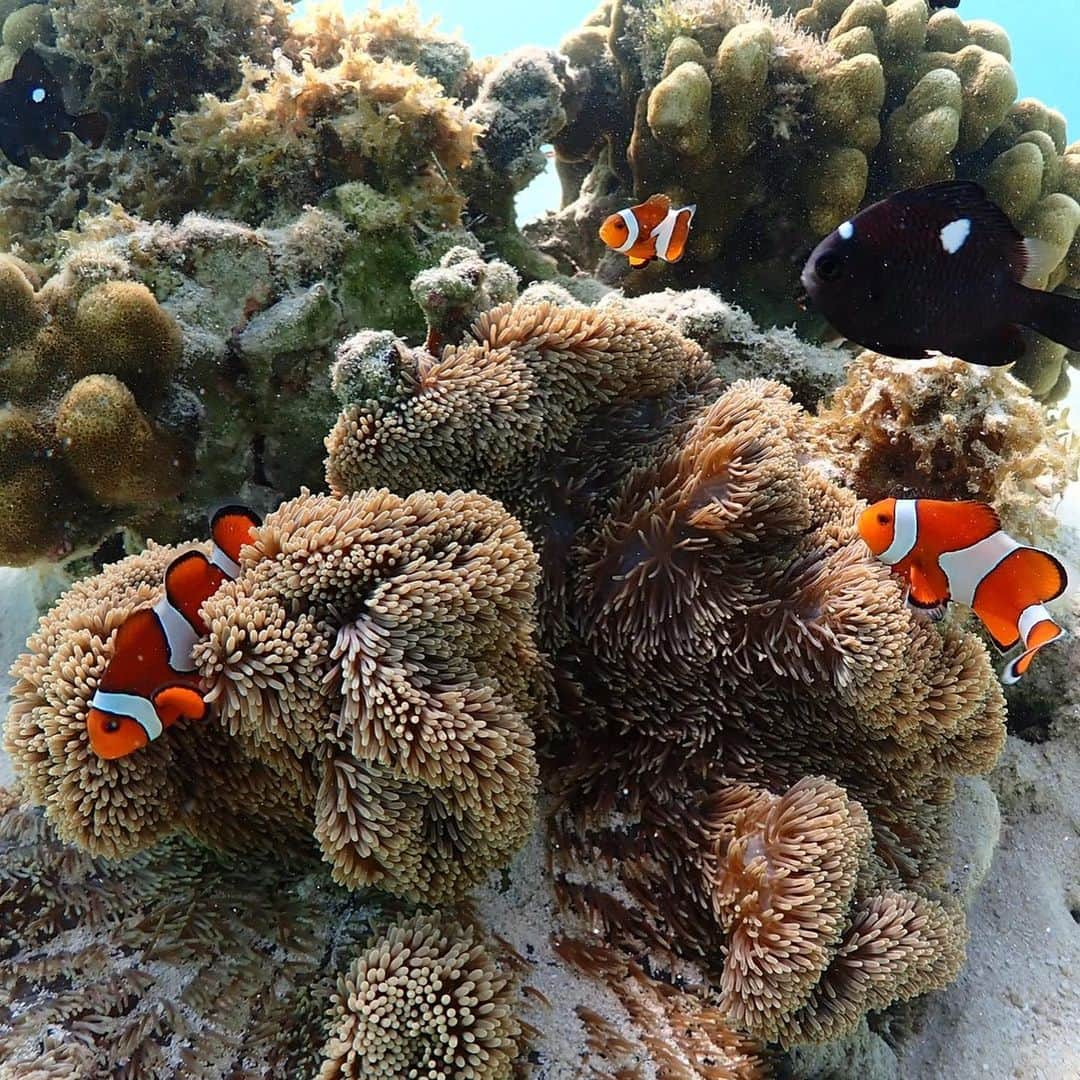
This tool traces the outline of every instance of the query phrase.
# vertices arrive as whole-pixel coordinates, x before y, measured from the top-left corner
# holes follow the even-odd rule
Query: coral
[[[605,6],[561,46],[568,68],[558,73],[572,107],[565,127],[553,136],[564,187],[562,209],[525,230],[565,271],[588,270],[637,294],[669,286],[709,285],[765,323],[787,324],[799,317],[793,303],[802,264],[815,243],[865,204],[904,187],[956,177],[978,180],[1002,204],[1020,230],[1045,242],[1051,270],[1042,285],[1055,289],[1080,286],[1076,253],[1080,195],[1062,116],[1033,99],[1019,99],[1006,34],[991,23],[963,20],[954,10],[929,11],[924,0],[833,0],[811,4],[746,0],[624,0]],[[595,233],[605,215],[659,191],[698,208],[686,257],[681,263],[628,271],[626,260],[605,252]],[[1038,339],[1018,373],[1043,398],[1062,377],[1067,352]],[[820,329],[810,318],[801,319],[806,331]]]
[[[408,226],[401,204],[359,182],[334,189],[325,201],[279,228],[257,228],[190,215],[178,225],[144,223],[114,208],[108,216],[87,219],[55,274],[35,293],[36,275],[14,257],[0,257],[0,392],[31,420],[30,445],[23,457],[37,476],[48,473],[49,506],[64,504],[45,529],[17,506],[0,527],[0,564],[60,557],[96,544],[121,525],[161,540],[176,540],[201,528],[205,508],[247,489],[260,507],[318,481],[322,468],[322,437],[339,409],[329,383],[334,343],[363,325],[419,335],[425,324],[409,293],[412,276],[468,235],[454,229],[425,238]],[[98,416],[108,424],[78,446],[56,430],[58,406],[79,379],[96,379],[79,387],[80,402],[98,401]],[[16,505],[35,485],[11,463],[0,480]],[[484,272],[492,279],[477,294],[493,298],[515,295],[511,270]],[[116,445],[131,445],[133,453],[101,457]]]
[[[211,1079],[315,1076],[323,1060],[321,1049],[329,1033],[325,1015],[336,979],[371,928],[371,912],[351,901],[318,875],[306,874],[289,859],[220,859],[187,843],[174,841],[115,865],[59,843],[39,813],[21,806],[11,792],[0,790],[0,1074],[6,1080],[30,1077],[52,1080],[111,1075],[152,1079],[181,1073]]]
[[[394,924],[372,941],[341,978],[332,1003],[331,1034],[318,1080],[361,1078],[393,1080],[414,1075],[439,1080],[509,1080],[524,1034],[515,1016],[516,979],[511,971],[504,971],[484,946],[476,930],[437,916],[418,916]]]
[[[83,88],[87,105],[107,111],[114,130],[148,129],[191,106],[202,93],[229,94],[240,82],[237,58],[244,55],[257,64],[270,61],[272,51],[287,36],[287,5],[281,0],[149,0],[134,5],[121,0],[88,3],[84,0],[50,0],[49,13],[56,28],[56,50],[62,58],[76,67],[72,81]]]
[[[436,80],[420,75],[414,68],[390,59],[379,59],[346,43],[339,61],[330,67],[319,67],[305,59],[296,64],[280,54],[270,68],[246,64],[240,89],[230,98],[205,97],[197,109],[175,118],[167,150],[174,162],[184,202],[256,224],[290,217],[340,183],[362,180],[411,209],[431,226],[456,224],[464,202],[454,179],[472,155],[479,129]]]
[[[989,770],[1004,740],[1003,699],[982,645],[952,622],[935,627],[914,617],[885,569],[870,562],[854,527],[858,501],[805,458],[814,423],[778,384],[756,380],[722,389],[697,347],[621,301],[594,308],[521,303],[494,309],[440,356],[384,346],[379,377],[364,382],[365,399],[348,404],[328,441],[328,480],[340,493],[380,484],[476,487],[501,498],[530,528],[545,571],[539,598],[545,644],[554,657],[558,703],[544,749],[562,796],[553,844],[561,906],[603,932],[612,946],[702,964],[704,985],[725,986],[738,920],[751,918],[749,901],[730,880],[721,888],[722,843],[757,855],[756,829],[796,830],[775,855],[791,875],[792,898],[754,915],[781,923],[776,957],[747,961],[743,981],[757,992],[756,964],[780,973],[760,1005],[742,1004],[740,1016],[765,1037],[793,1041],[852,1026],[860,1011],[943,984],[956,972],[963,924],[932,895],[942,876],[941,830],[955,775]],[[873,988],[850,989],[853,1005],[834,1023],[827,1014],[864,906],[881,911],[895,892],[918,925],[896,959]],[[748,784],[772,794],[742,819],[743,841],[721,812]],[[823,839],[813,814],[837,830],[835,842]],[[918,939],[924,916],[937,929]]]
[[[336,878],[351,886],[374,885],[396,894],[433,899],[456,895],[516,849],[528,828],[537,778],[530,725],[547,691],[530,631],[535,558],[519,527],[496,503],[476,494],[395,496],[369,491],[346,499],[305,495],[272,513],[244,553],[243,573],[205,603],[202,614],[211,631],[195,655],[216,710],[214,720],[176,728],[138,754],[108,762],[90,752],[85,725],[86,705],[111,656],[115,631],[131,611],[160,597],[163,572],[176,550],[155,545],[74,586],[45,617],[13,671],[16,683],[6,742],[30,798],[42,805],[62,838],[109,858],[136,852],[179,830],[220,848],[274,846],[314,835]]]
[[[0,259],[0,298],[4,343],[0,359],[0,389],[10,401],[0,421],[10,453],[3,464],[3,489],[7,512],[0,536],[0,563],[23,563],[45,555],[63,556],[116,521],[120,509],[143,510],[163,502],[178,493],[193,456],[193,430],[171,415],[176,399],[167,387],[180,361],[181,337],[176,323],[143,285],[121,281],[97,283],[91,275],[51,281],[37,292],[25,269],[10,256]]]
[[[487,262],[470,247],[455,247],[444,255],[438,267],[421,272],[412,283],[412,294],[429,327],[428,350],[435,350],[441,342],[460,340],[468,329],[482,313],[497,305],[517,298],[518,276],[512,267],[498,260]]]
[[[871,502],[888,497],[921,497],[975,500],[994,504],[1009,532],[1030,542],[1047,542],[1057,533],[1056,503],[1068,483],[1080,474],[1080,454],[1066,426],[1053,421],[1024,385],[1003,370],[981,368],[956,360],[899,361],[866,352],[848,366],[846,381],[820,409],[812,439],[819,452],[839,469],[844,481],[861,497]]]

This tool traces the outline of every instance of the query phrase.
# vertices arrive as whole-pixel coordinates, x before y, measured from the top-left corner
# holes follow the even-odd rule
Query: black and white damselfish
[[[69,131],[91,146],[99,146],[106,135],[108,122],[104,114],[95,111],[74,117],[66,111],[59,80],[49,71],[41,57],[34,50],[26,50],[17,62],[10,78],[0,83],[0,150],[10,162],[25,168],[33,155],[56,160],[65,155],[70,147]]]
[[[918,359],[937,352],[979,365],[1002,366],[1018,360],[1026,349],[1022,325],[1072,349],[1080,349],[1080,299],[1030,288],[1025,282],[1047,272],[1052,253],[1047,244],[1025,238],[976,182],[951,181],[900,192],[868,207],[825,238],[810,256],[801,277],[809,302],[847,339],[892,357]]]

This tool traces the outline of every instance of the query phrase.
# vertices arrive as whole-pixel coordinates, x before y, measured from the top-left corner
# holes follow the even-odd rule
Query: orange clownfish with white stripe
[[[991,507],[977,502],[890,498],[876,502],[860,515],[858,531],[875,556],[908,582],[908,603],[939,618],[950,599],[971,607],[1002,653],[1022,642],[1023,652],[1007,664],[1001,677],[1006,684],[1016,683],[1028,669],[1037,651],[1066,633],[1043,605],[1061,595],[1069,585],[1067,570],[1052,554],[1019,543],[1002,531],[997,514]]]
[[[209,558],[195,549],[173,559],[165,573],[165,596],[155,605],[135,611],[119,626],[111,659],[90,702],[86,723],[91,747],[101,759],[119,759],[141,749],[181,719],[198,720],[205,716],[206,708],[192,656],[193,647],[209,630],[198,613],[205,600],[216,592],[223,581],[238,577],[240,549],[252,539],[252,530],[261,523],[257,515],[245,507],[229,506],[219,509],[210,520],[213,551]]]
[[[690,205],[677,209],[673,208],[670,199],[665,194],[657,194],[640,204],[611,215],[604,221],[599,230],[600,237],[609,248],[627,256],[632,267],[641,267],[656,258],[672,263],[680,260],[684,254],[696,206]]]

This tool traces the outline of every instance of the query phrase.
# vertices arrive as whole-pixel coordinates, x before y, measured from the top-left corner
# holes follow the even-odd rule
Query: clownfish
[[[983,366],[1003,366],[1020,359],[1027,347],[1021,327],[1027,327],[1071,349],[1080,349],[1080,299],[1029,287],[1025,282],[1042,277],[1056,260],[1048,243],[1024,237],[978,184],[957,180],[901,192],[876,203],[843,223],[817,246],[807,262],[801,277],[807,300],[847,339],[892,357],[918,360],[937,352]]]
[[[1023,652],[1006,665],[1001,679],[1013,685],[1027,671],[1036,652],[1065,633],[1043,605],[1061,595],[1068,587],[1067,569],[1051,554],[1019,543],[1002,531],[997,514],[991,507],[977,502],[890,498],[877,502],[860,514],[858,531],[874,555],[908,582],[910,604],[940,618],[950,599],[971,607],[1000,651],[1005,652],[1022,640]]]
[[[160,736],[165,729],[181,719],[202,720],[206,710],[192,656],[194,646],[209,630],[198,613],[203,603],[226,581],[238,577],[240,548],[251,540],[252,530],[261,523],[257,515],[245,507],[229,506],[219,509],[210,520],[213,549],[210,559],[198,550],[187,551],[171,562],[165,573],[165,595],[156,605],[134,611],[117,631],[113,655],[91,699],[86,721],[91,747],[99,757],[110,760],[127,756]]]
[[[600,227],[599,234],[604,243],[615,252],[627,255],[631,267],[641,267],[656,258],[672,263],[679,261],[684,254],[696,205],[674,209],[667,195],[658,194],[652,196],[645,202],[609,216]]]

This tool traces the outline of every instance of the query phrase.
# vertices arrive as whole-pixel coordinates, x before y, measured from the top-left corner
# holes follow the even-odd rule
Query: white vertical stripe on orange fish
[[[666,261],[672,238],[679,216],[679,211],[672,209],[667,214],[663,220],[651,231],[650,235],[655,241],[655,250],[658,257]]]
[[[1021,614],[1018,621],[1018,631],[1026,647],[1031,630],[1042,621],[1053,621],[1052,617],[1043,604],[1039,603],[1028,606]]]
[[[914,547],[918,537],[918,520],[916,500],[904,499],[897,499],[895,504],[893,538],[889,547],[877,557],[887,565],[894,565],[908,556]]]
[[[639,238],[640,230],[638,221],[632,209],[625,209],[619,212],[619,216],[623,219],[628,231],[627,239],[618,247],[613,250],[625,254],[636,244]]]
[[[236,562],[219,546],[214,543],[210,562],[219,568],[226,577],[233,580],[239,576],[241,569],[240,565]]]
[[[166,597],[159,601],[153,608],[166,639],[169,655],[169,665],[178,672],[186,672],[195,670],[192,651],[199,638],[198,634],[181,612],[172,605]]]
[[[1023,546],[1002,531],[998,531],[964,549],[942,553],[939,557],[939,564],[949,583],[950,595],[953,600],[972,607],[977,589],[989,574],[1009,555]]]
[[[163,726],[152,703],[143,696],[131,694],[105,691],[97,689],[91,699],[90,706],[112,715],[129,717],[141,726],[150,740],[154,740],[162,734]]]

